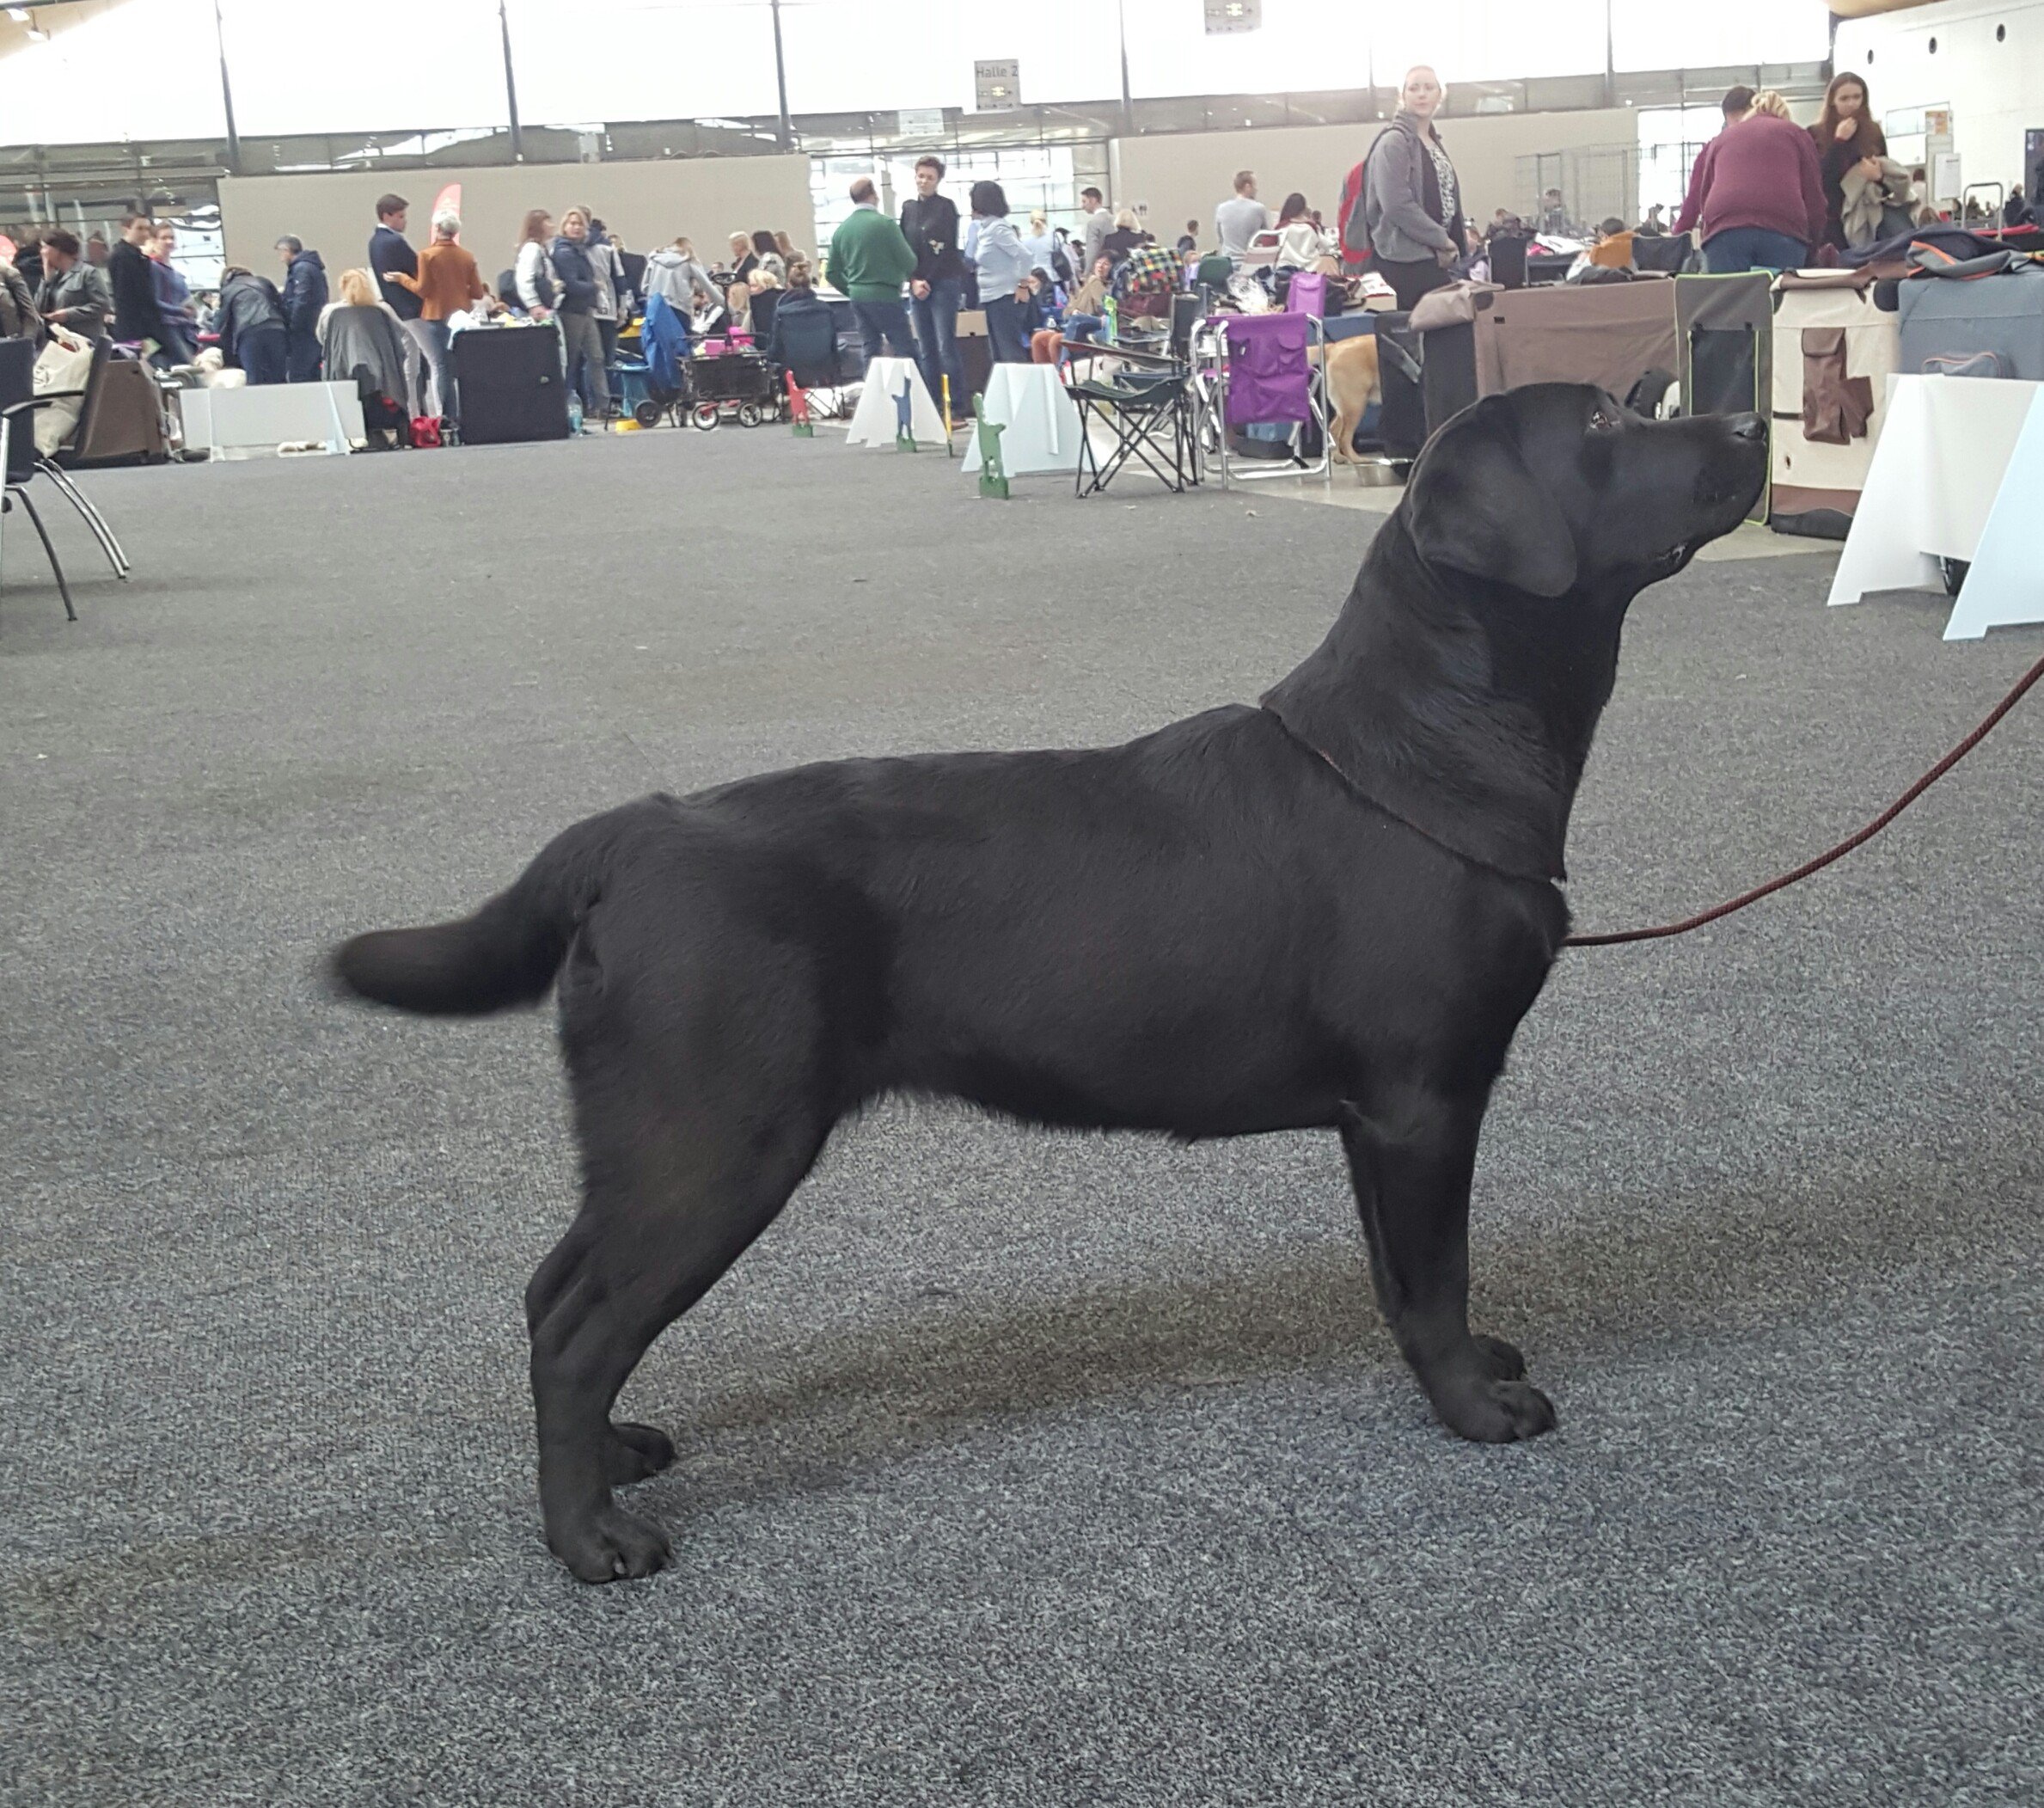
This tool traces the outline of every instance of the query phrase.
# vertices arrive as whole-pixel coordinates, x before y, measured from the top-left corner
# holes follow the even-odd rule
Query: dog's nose
[[[1747,442],[1758,442],[1766,440],[1767,431],[1766,420],[1757,413],[1747,412],[1729,417],[1727,425],[1734,437]]]

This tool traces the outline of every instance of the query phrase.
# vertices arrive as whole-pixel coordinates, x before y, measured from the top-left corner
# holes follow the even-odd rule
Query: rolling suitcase
[[[480,328],[458,333],[452,340],[452,359],[460,407],[460,431],[463,444],[505,444],[565,438],[570,436],[567,393],[559,331],[550,325],[542,328]]]

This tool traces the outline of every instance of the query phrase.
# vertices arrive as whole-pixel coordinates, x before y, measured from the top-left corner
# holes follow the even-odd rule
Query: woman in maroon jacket
[[[1818,156],[1811,136],[1788,119],[1786,105],[1772,91],[1751,98],[1751,108],[1735,119],[1732,103],[1749,97],[1735,89],[1726,97],[1727,127],[1703,150],[1692,171],[1689,193],[1674,230],[1678,236],[1699,226],[1705,263],[1711,273],[1798,267],[1806,262],[1824,230],[1824,200]]]
[[[1848,245],[1842,224],[1843,178],[1855,165],[1862,165],[1870,179],[1879,180],[1879,163],[1888,154],[1883,132],[1872,116],[1867,88],[1858,76],[1849,71],[1834,76],[1827,88],[1820,120],[1808,130],[1819,157],[1826,212],[1822,238],[1842,250]]]

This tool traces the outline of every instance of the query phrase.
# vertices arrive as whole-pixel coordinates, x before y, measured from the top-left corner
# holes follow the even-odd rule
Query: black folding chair
[[[34,346],[25,339],[0,340],[0,536],[3,536],[4,521],[18,501],[39,535],[55,576],[68,619],[75,622],[77,618],[57,552],[27,487],[40,467],[33,432],[33,413],[58,399],[60,392],[34,395]]]
[[[81,395],[81,411],[70,433],[50,457],[38,457],[35,468],[70,501],[94,534],[107,557],[117,579],[125,581],[132,568],[110,525],[77,485],[67,467],[75,461],[90,431],[104,374],[112,354],[110,341],[102,336],[94,340],[92,359],[83,391],[46,391],[42,400],[52,401]]]
[[[1108,357],[1117,366],[1068,383],[1068,390],[1080,413],[1080,435],[1075,493],[1081,498],[1104,492],[1132,457],[1140,461],[1174,493],[1200,484],[1201,471],[1188,366],[1176,359],[1117,346],[1066,343],[1062,353],[1069,365]],[[1092,429],[1096,422],[1113,438],[1112,449],[1103,460],[1096,448]]]

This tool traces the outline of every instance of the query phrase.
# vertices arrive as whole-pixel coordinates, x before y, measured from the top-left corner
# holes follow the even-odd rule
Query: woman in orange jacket
[[[434,241],[419,253],[416,277],[395,270],[388,278],[420,297],[435,395],[442,418],[451,422],[458,421],[449,348],[451,336],[448,322],[454,314],[479,301],[487,303],[486,311],[494,311],[496,304],[472,254],[456,242],[462,221],[453,213],[442,213],[434,218]]]

